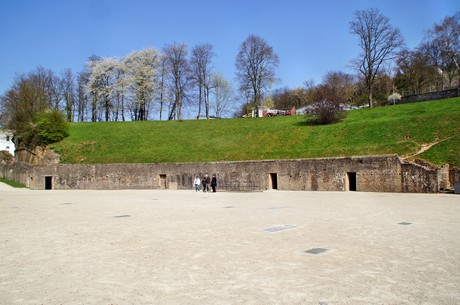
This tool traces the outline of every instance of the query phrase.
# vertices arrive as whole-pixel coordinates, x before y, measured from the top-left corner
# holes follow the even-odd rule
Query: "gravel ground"
[[[33,191],[25,189],[14,189],[0,183],[0,304],[317,304],[460,304],[460,196],[445,194],[415,194],[336,192],[290,192],[274,191],[249,193],[135,190],[105,191]]]

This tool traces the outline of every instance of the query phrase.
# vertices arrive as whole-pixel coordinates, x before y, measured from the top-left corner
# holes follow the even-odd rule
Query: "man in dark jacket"
[[[206,192],[206,183],[207,175],[205,175],[202,180],[203,190],[203,192]]]
[[[214,174],[211,180],[211,182],[212,192],[216,192],[217,180],[215,175]]]

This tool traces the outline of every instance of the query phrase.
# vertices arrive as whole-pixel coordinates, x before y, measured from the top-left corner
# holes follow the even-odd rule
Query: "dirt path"
[[[404,159],[410,159],[416,157],[416,156],[421,154],[424,152],[425,152],[435,145],[436,145],[442,142],[451,138],[452,137],[449,137],[444,139],[433,141],[435,142],[421,144],[414,141],[413,142],[422,147],[415,154],[404,157]]]

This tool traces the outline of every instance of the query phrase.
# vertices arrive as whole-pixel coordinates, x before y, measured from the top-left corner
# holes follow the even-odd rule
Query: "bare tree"
[[[250,103],[252,107],[260,105],[263,100],[264,94],[267,90],[269,90],[276,80],[275,70],[279,64],[279,60],[278,55],[274,52],[272,47],[268,45],[266,41],[260,37],[255,35],[251,35],[240,45],[240,50],[236,58],[236,74],[237,78],[240,83],[239,90],[245,96],[250,99]]]
[[[323,84],[330,88],[330,92],[333,93],[331,97],[333,101],[344,104],[352,101],[356,93],[357,89],[357,81],[355,76],[339,71],[331,71],[326,74],[323,81]]]
[[[393,59],[397,52],[403,45],[404,41],[399,29],[392,27],[388,18],[382,15],[378,9],[374,8],[362,11],[356,11],[354,20],[349,23],[350,33],[358,36],[359,42],[362,52],[357,59],[352,62],[353,65],[364,77],[368,93],[369,106],[372,107],[373,103],[373,85],[380,70],[385,62]]]
[[[272,93],[272,98],[274,103],[274,107],[278,109],[290,109],[293,107],[299,108],[305,105],[307,101],[307,90],[303,88],[299,88],[291,89],[287,87],[283,87],[285,88],[280,88],[276,90]]]
[[[165,64],[165,58],[162,54],[160,60],[161,64],[160,71],[159,91],[159,104],[160,102],[159,117],[160,121],[162,120],[162,116],[164,104],[165,94],[166,89],[165,78],[166,71]]]
[[[445,17],[441,24],[435,24],[433,28],[427,32],[425,43],[429,45],[437,56],[437,67],[441,69],[442,71],[447,73],[450,83],[456,74],[458,77],[458,84],[460,89],[460,11],[453,14],[455,15]]]
[[[211,83],[213,95],[213,103],[210,103],[211,107],[214,111],[216,117],[223,117],[225,113],[231,105],[234,100],[233,90],[231,85],[228,81],[224,79],[223,75],[219,73],[212,74],[212,79]]]
[[[88,84],[89,80],[89,72],[86,68],[85,70],[79,73],[77,79],[77,93],[76,97],[77,101],[76,104],[77,110],[77,121],[79,122],[83,122],[87,120],[87,114],[89,103],[89,97],[87,93],[86,92],[86,88]]]
[[[209,92],[211,84],[212,64],[212,60],[215,55],[213,51],[213,46],[210,44],[200,44],[193,48],[192,51],[190,63],[190,74],[193,85],[197,88],[198,92],[198,111],[197,118],[200,118],[201,108],[204,100],[206,118],[209,119]]]
[[[398,71],[397,73],[397,77],[400,87],[402,87],[410,89],[410,94],[418,94],[422,93],[422,88],[436,81],[437,74],[436,67],[430,64],[430,60],[429,56],[420,50],[410,51],[404,48],[398,55],[396,62]]]
[[[168,119],[171,120],[175,118],[182,120],[182,108],[187,89],[187,77],[189,73],[189,63],[187,59],[188,52],[186,44],[180,44],[175,42],[165,46],[163,52],[164,56],[166,76],[170,93],[172,98]]]
[[[74,119],[74,115],[76,96],[75,79],[71,69],[65,69],[63,73],[61,78],[62,84],[63,97],[65,104],[65,110],[66,118],[68,122],[72,122]]]

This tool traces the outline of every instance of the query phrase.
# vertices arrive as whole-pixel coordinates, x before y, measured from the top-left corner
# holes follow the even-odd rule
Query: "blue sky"
[[[10,88],[17,74],[30,72],[40,65],[59,73],[70,67],[74,73],[81,71],[89,56],[94,54],[105,57],[123,57],[133,50],[154,47],[160,50],[165,44],[173,42],[186,43],[190,48],[201,43],[213,44],[216,55],[214,62],[214,71],[223,73],[226,79],[234,81],[235,73],[235,59],[241,43],[251,34],[259,35],[267,41],[279,56],[280,64],[277,75],[280,80],[276,87],[300,87],[305,80],[313,80],[318,84],[328,71],[348,71],[349,62],[359,54],[356,37],[349,33],[348,23],[352,20],[354,11],[377,7],[403,35],[409,48],[413,48],[421,42],[425,32],[436,22],[460,9],[460,0],[377,0],[373,1],[357,0],[259,0],[212,1],[204,0],[187,1],[167,0],[130,0],[126,1],[112,0],[77,0],[73,1],[57,0],[0,0],[0,95]]]

